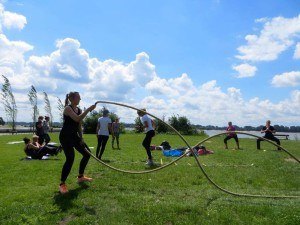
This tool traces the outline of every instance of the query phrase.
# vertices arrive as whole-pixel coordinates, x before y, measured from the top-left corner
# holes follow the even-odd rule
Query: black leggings
[[[263,137],[269,140],[275,141],[279,146],[280,144],[280,140],[278,138],[274,137],[267,137],[269,138],[265,137]],[[260,142],[265,140],[262,139],[260,138],[258,139],[257,140],[257,149],[260,149]],[[282,149],[278,147],[278,150]]]
[[[152,157],[150,148],[151,140],[152,142],[152,137],[156,136],[155,135],[155,131],[153,130],[151,130],[147,132],[145,137],[142,143],[142,144],[146,151],[148,156],[148,160],[149,158],[151,161]]]
[[[96,155],[100,160],[104,152],[107,142],[109,138],[109,136],[103,135],[98,135],[98,142],[97,146]],[[100,151],[100,147],[101,147],[101,151]],[[100,153],[99,155],[99,150],[100,152]]]
[[[89,160],[90,156],[85,150],[86,148],[89,152],[90,151],[86,144],[80,142],[80,139],[77,137],[71,138],[67,137],[69,138],[60,137],[60,141],[64,151],[66,158],[66,160],[63,166],[62,171],[61,177],[61,181],[63,184],[66,180],[71,170],[74,160],[75,156],[75,152],[73,147],[80,153],[81,153],[83,157],[82,158],[80,162],[79,171],[79,175],[85,174],[84,173],[84,171],[87,164]]]
[[[224,140],[224,143],[227,144],[227,141],[231,139],[232,138],[234,138],[237,143],[239,142],[238,139],[237,135],[233,135],[235,136],[226,136]]]

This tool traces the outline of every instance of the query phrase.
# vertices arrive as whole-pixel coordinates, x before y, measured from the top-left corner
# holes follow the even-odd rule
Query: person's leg
[[[236,135],[232,138],[234,138],[237,146],[237,149],[240,149],[239,145],[239,141],[237,135]]]
[[[119,133],[117,133],[116,136],[117,148],[120,149],[119,142]]]
[[[50,141],[51,140],[49,134],[45,134],[45,139],[44,137],[45,141],[46,146]]]
[[[230,136],[226,136],[224,140],[225,148],[226,149],[228,149],[227,141],[232,138]]]
[[[99,158],[100,146],[101,148],[102,143],[102,139],[101,135],[98,135],[97,138],[98,143],[97,146],[96,153],[96,157]]]
[[[276,145],[281,145],[280,140],[278,138],[274,137],[271,139],[269,139],[276,142],[278,144]],[[279,150],[281,150],[281,148],[279,147],[276,148]]]
[[[153,130],[147,132],[142,144],[145,149],[147,153],[149,161],[150,160],[152,160],[152,156],[150,148],[152,138],[155,134]]]
[[[61,184],[64,184],[71,170],[74,160],[75,155],[74,151],[73,146],[67,143],[61,143],[63,147],[64,153],[66,157],[66,160],[64,164],[62,169],[61,180]]]
[[[101,135],[102,137],[102,142],[100,154],[99,158],[101,159],[102,156],[105,150],[106,144],[109,138],[109,136]]]
[[[44,135],[40,135],[38,139],[38,143],[41,145],[43,145],[44,141]]]
[[[40,153],[45,155],[48,154],[53,155],[57,155],[58,151],[57,152],[57,147],[55,147],[46,145],[42,147],[39,151]]]
[[[77,151],[81,153],[83,157],[82,158],[80,162],[79,173],[78,179],[79,178],[84,175],[84,171],[88,162],[90,158],[90,156],[88,152],[86,152],[86,150],[89,151],[90,151],[90,150],[86,144],[85,143],[81,144],[83,143],[76,143],[75,147]]]
[[[112,136],[112,149],[115,149],[114,146],[115,134]]]
[[[265,140],[262,140],[264,139],[258,138],[257,141],[257,149],[260,149],[260,142]]]

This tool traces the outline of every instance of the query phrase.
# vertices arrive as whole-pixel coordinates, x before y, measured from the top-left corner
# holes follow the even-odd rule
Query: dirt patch
[[[72,214],[73,215],[70,215],[62,219],[58,224],[59,225],[67,225],[68,223],[76,218],[76,216]]]
[[[285,161],[290,162],[296,163],[297,161],[295,159],[291,158],[285,158]]]

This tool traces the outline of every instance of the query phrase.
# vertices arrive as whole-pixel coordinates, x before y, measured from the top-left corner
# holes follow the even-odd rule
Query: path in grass
[[[103,166],[91,159],[86,171],[95,181],[89,185],[79,187],[76,183],[76,178],[80,157],[77,153],[72,171],[67,181],[70,191],[69,195],[63,197],[57,193],[61,167],[64,162],[64,155],[62,154],[49,160],[41,161],[32,161],[20,160],[24,157],[22,143],[12,144],[6,143],[22,140],[22,135],[0,136],[1,151],[0,164],[1,179],[0,206],[0,224],[300,224],[300,199],[275,200],[271,199],[247,198],[235,197],[222,193],[209,184],[197,166],[193,158],[184,158],[174,165],[156,173],[143,175],[132,175],[115,172]],[[215,154],[199,157],[209,175],[221,186],[232,191],[256,194],[300,195],[299,165],[282,152],[275,151],[275,147],[263,141],[261,151],[255,150],[255,140],[249,139],[241,139],[241,146],[244,150],[232,150],[235,144],[229,140],[229,150],[224,150],[222,138],[215,138],[204,144],[209,149],[214,150]],[[144,163],[146,154],[140,145],[144,135],[125,134],[121,136],[121,144],[122,150],[112,150],[109,142],[103,158],[110,161],[110,165],[120,168],[141,171],[146,169]],[[172,146],[179,147],[185,145],[176,135],[158,135],[153,139],[153,144],[159,144],[164,140],[168,140]],[[283,146],[300,158],[300,141],[282,141]],[[166,163],[170,162],[172,158],[163,157],[161,152],[153,151],[155,161]],[[85,135],[85,139],[89,146],[96,147],[96,140],[95,135]],[[186,137],[190,144],[195,144],[205,137],[189,136]],[[53,134],[52,139],[57,142],[58,134]]]

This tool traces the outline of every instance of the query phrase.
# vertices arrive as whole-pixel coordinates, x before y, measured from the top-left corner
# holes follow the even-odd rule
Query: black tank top
[[[79,122],[74,121],[70,116],[64,115],[63,116],[64,120],[63,125],[61,132],[61,134],[66,135],[77,135],[77,134],[79,131]],[[76,111],[69,105],[73,111],[78,115],[82,114],[81,113],[81,109],[78,108],[78,112],[76,113]]]

